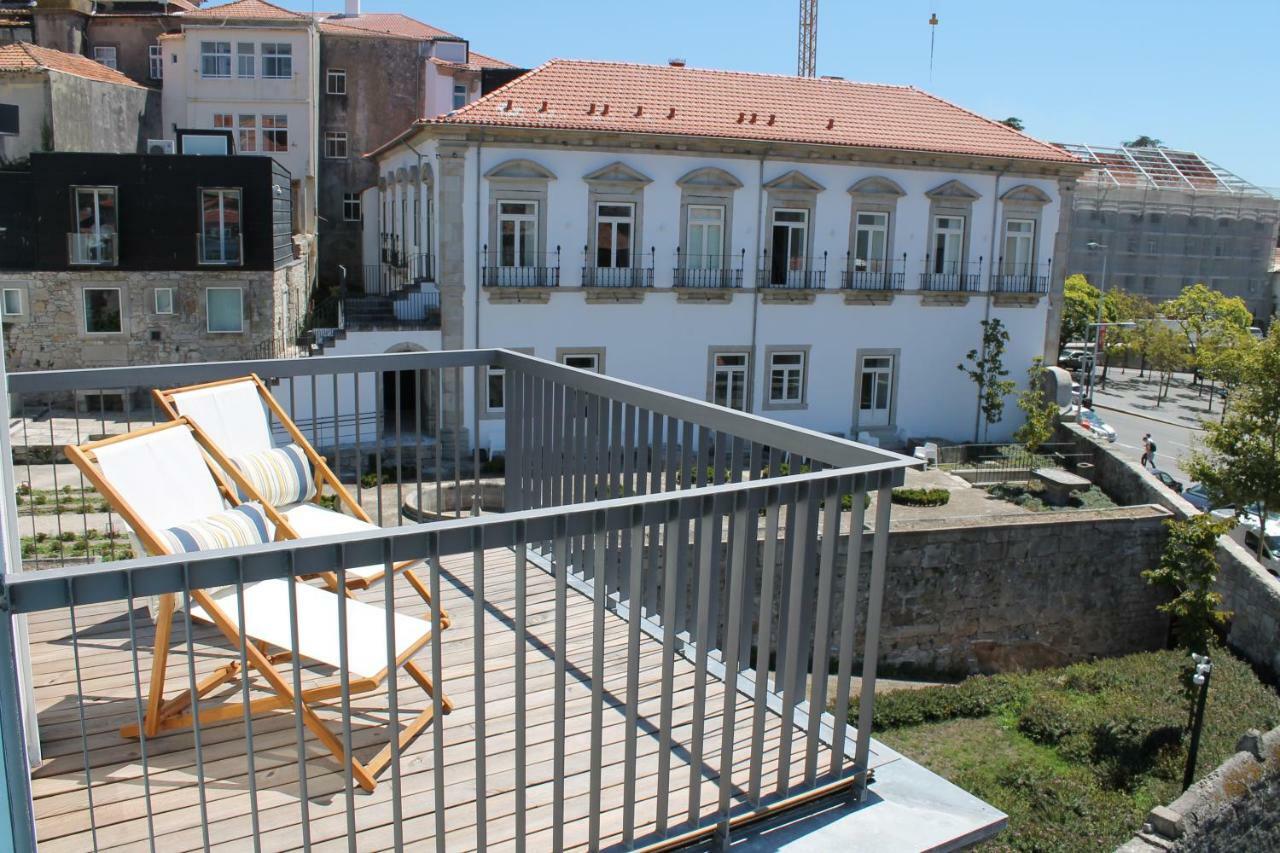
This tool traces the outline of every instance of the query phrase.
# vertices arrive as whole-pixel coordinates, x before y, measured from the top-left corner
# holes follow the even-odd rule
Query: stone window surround
[[[505,396],[506,392],[504,379],[504,408],[490,408],[488,404],[488,381],[491,371],[496,368],[485,368],[485,371],[478,372],[480,377],[480,386],[477,392],[482,403],[480,407],[480,420],[497,420],[505,417]],[[534,355],[534,347],[525,347],[505,346],[502,348],[527,355]]]
[[[128,295],[128,289],[126,283],[100,284],[86,283],[77,285],[77,299],[79,315],[78,336],[91,339],[123,339],[129,334],[130,324],[130,301]],[[88,332],[88,317],[86,309],[86,292],[91,290],[115,290],[118,294],[120,309],[120,330],[115,332]]]
[[[240,285],[217,285],[204,287],[205,320],[206,318],[205,329],[206,333],[212,335],[243,335],[249,333],[249,325],[245,302],[245,288]],[[214,330],[209,328],[209,296],[212,291],[220,291],[223,290],[233,290],[238,292],[240,297],[240,330]]]
[[[597,247],[597,227],[598,207],[602,204],[628,204],[632,206],[633,212],[630,254],[630,267],[639,269],[644,253],[643,228],[644,189],[652,180],[619,160],[582,177],[588,185],[587,237],[583,266],[596,267]]]
[[[893,272],[892,264],[895,257],[894,246],[898,200],[907,194],[898,183],[884,176],[874,175],[860,179],[848,188],[847,192],[851,197],[851,211],[848,240],[847,271],[852,271],[851,264],[856,247],[857,222],[859,213],[887,213],[887,224],[885,240],[885,258],[889,272]]]
[[[687,173],[675,182],[681,188],[679,232],[677,238],[677,246],[687,255],[689,211],[692,206],[703,206],[722,207],[724,211],[721,254],[728,258],[733,254],[732,243],[733,202],[736,191],[743,187],[743,183],[727,171],[717,167],[701,167]],[[678,255],[677,262],[683,268],[685,264],[685,255]]]
[[[808,409],[809,376],[811,361],[811,344],[802,345],[774,345],[766,347],[765,354],[764,392],[761,410],[768,411],[796,411]],[[801,380],[801,396],[799,402],[771,401],[772,360],[776,354],[802,353]]]
[[[746,355],[745,373],[745,412],[753,412],[754,394],[754,376],[753,351],[751,346],[731,345],[720,346],[712,345],[708,347],[705,400],[714,403],[715,383],[715,356],[723,354]]]
[[[999,260],[1004,254],[1008,222],[1012,219],[1021,220],[1030,220],[1034,223],[1032,239],[1031,267],[1033,275],[1040,258],[1040,246],[1042,235],[1042,223],[1044,207],[1052,200],[1047,194],[1032,185],[1022,184],[1012,188],[1000,196],[1001,213],[997,244],[996,258],[992,259],[991,270],[999,275],[1002,271],[998,268]]]
[[[597,373],[604,375],[606,368],[605,357],[607,348],[603,346],[577,346],[575,347],[557,347],[555,353],[555,361],[560,364],[565,364],[567,357],[583,355],[594,355],[597,360]]]
[[[815,239],[815,225],[816,197],[826,188],[794,168],[763,184],[766,195],[764,229],[761,249],[762,257],[758,259],[760,268],[765,269],[763,252],[771,250],[774,213],[776,209],[803,209],[807,211],[806,226],[806,243],[804,255],[806,259],[812,258]]]
[[[15,313],[3,313],[3,321],[7,323],[29,318],[30,292],[31,283],[27,281],[4,281],[0,291],[17,291],[19,300],[19,311]],[[3,302],[0,302],[0,311],[3,311]]]
[[[964,217],[964,228],[961,257],[963,263],[967,265],[970,259],[971,241],[974,223],[972,209],[975,202],[981,198],[980,194],[956,178],[945,182],[924,194],[930,199],[929,216],[927,223],[925,253],[926,260],[924,272],[934,272],[931,264],[935,242],[935,225],[938,217],[957,216]]]
[[[152,301],[153,314],[163,316],[168,316],[176,314],[176,289],[171,286],[160,286],[152,289]],[[169,310],[165,311],[160,311],[159,294],[163,291],[167,291],[169,295]]]
[[[851,435],[855,437],[862,428],[859,421],[860,417],[861,388],[863,371],[863,361],[865,357],[883,357],[888,356],[893,358],[890,401],[889,423],[884,426],[869,427],[868,429],[896,431],[899,396],[899,380],[901,373],[901,348],[860,348],[855,351],[854,363],[853,405]]]
[[[490,169],[483,175],[489,183],[488,200],[488,253],[495,258],[499,251],[498,208],[499,202],[534,202],[536,206],[537,237],[535,251],[538,258],[545,258],[547,235],[547,202],[549,181],[556,180],[556,175],[542,165],[528,159],[519,158],[504,161]],[[546,266],[548,262],[542,261],[539,265]]]

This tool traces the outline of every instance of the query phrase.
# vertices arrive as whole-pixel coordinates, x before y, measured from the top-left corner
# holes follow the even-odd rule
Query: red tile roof
[[[506,69],[516,68],[516,66],[498,59],[485,55],[473,50],[469,50],[469,64],[483,68]]]
[[[399,13],[373,13],[356,16],[324,15],[320,25],[320,31],[340,35],[377,37],[388,36],[422,40],[441,38],[455,38],[452,34]]]
[[[145,88],[120,72],[81,55],[67,53],[29,43],[22,42],[0,46],[0,73],[47,70],[59,72],[86,79],[136,88]]]
[[[1072,154],[915,88],[798,77],[663,66],[558,59],[550,61],[456,112],[434,119],[434,123],[637,133],[655,133],[958,154],[1067,163],[1079,162]]]
[[[220,19],[245,20],[305,20],[309,17],[262,0],[236,0],[236,2],[227,3],[211,7],[204,7],[183,14],[185,19]]]

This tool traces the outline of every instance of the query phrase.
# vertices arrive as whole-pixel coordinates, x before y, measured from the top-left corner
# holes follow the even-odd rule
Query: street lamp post
[[[1101,332],[1103,325],[1103,310],[1105,299],[1107,283],[1107,256],[1104,251],[1102,258],[1102,266],[1100,294],[1094,327],[1092,354],[1088,368],[1088,378],[1084,400],[1088,400],[1091,407],[1093,397],[1095,377],[1097,368]],[[1106,250],[1108,246],[1094,242],[1090,242],[1085,246],[1091,251]]]
[[[1186,791],[1192,784],[1194,775],[1207,696],[1212,669],[1212,665],[1208,656],[1194,653],[1191,656],[1196,665],[1192,681],[1199,689],[1195,710],[1188,756],[1184,773],[1182,790]]]

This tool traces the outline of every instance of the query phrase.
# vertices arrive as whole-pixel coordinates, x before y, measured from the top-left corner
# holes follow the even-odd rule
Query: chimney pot
[[[686,59],[677,57],[669,59],[669,65],[672,67],[682,68],[686,66]]]

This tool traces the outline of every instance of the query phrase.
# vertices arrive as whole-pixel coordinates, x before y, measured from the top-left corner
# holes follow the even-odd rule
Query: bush
[[[901,690],[877,696],[874,712],[873,729],[877,731],[892,728],[960,718],[974,718],[988,716],[1007,708],[1020,706],[1026,699],[1026,688],[1019,676],[975,676],[955,685],[948,685],[918,690]],[[856,724],[856,711],[851,711],[850,720]]]
[[[845,511],[850,511],[852,508],[852,494],[844,494],[841,499],[841,508]],[[871,499],[869,493],[863,491],[863,508],[864,510],[869,507]]]
[[[950,498],[950,492],[943,488],[929,488],[925,489],[900,487],[892,490],[892,503],[902,505],[924,507],[933,507],[946,505]]]

